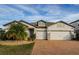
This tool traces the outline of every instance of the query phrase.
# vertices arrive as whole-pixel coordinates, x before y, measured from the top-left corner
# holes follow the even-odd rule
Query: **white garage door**
[[[50,32],[49,37],[50,40],[70,40],[71,38],[70,32]]]
[[[42,31],[37,31],[36,34],[36,39],[46,39],[46,32],[44,31],[40,32]]]

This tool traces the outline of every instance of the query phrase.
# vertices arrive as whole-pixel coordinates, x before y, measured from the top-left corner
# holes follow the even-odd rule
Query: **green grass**
[[[0,45],[0,55],[30,55],[32,51],[34,43],[29,44],[19,45],[12,46]]]

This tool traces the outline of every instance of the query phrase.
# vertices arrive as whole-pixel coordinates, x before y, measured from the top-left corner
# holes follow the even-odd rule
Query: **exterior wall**
[[[58,22],[57,24],[52,25],[48,27],[48,31],[53,30],[63,30],[74,31],[74,28],[63,23],[61,24],[64,26],[59,26]]]
[[[44,28],[36,28],[36,39],[46,39],[46,29]]]
[[[79,30],[79,22],[75,22],[71,24],[71,25],[75,27],[75,30]]]
[[[31,36],[30,35],[30,34],[29,30],[26,30],[26,31],[28,35],[27,37]]]

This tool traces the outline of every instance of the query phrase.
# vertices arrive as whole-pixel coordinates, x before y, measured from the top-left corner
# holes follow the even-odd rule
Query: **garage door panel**
[[[36,35],[36,39],[46,39],[46,32],[37,32]]]
[[[50,34],[50,38],[48,39],[53,40],[70,40],[71,36],[70,38],[70,33],[68,32],[51,32]]]

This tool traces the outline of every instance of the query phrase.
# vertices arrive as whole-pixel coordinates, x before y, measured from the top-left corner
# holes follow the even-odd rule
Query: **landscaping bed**
[[[0,44],[1,45],[17,45],[28,44],[33,43],[35,41],[31,41],[23,40],[17,40],[19,41],[15,40],[8,40],[2,41],[1,39]]]

